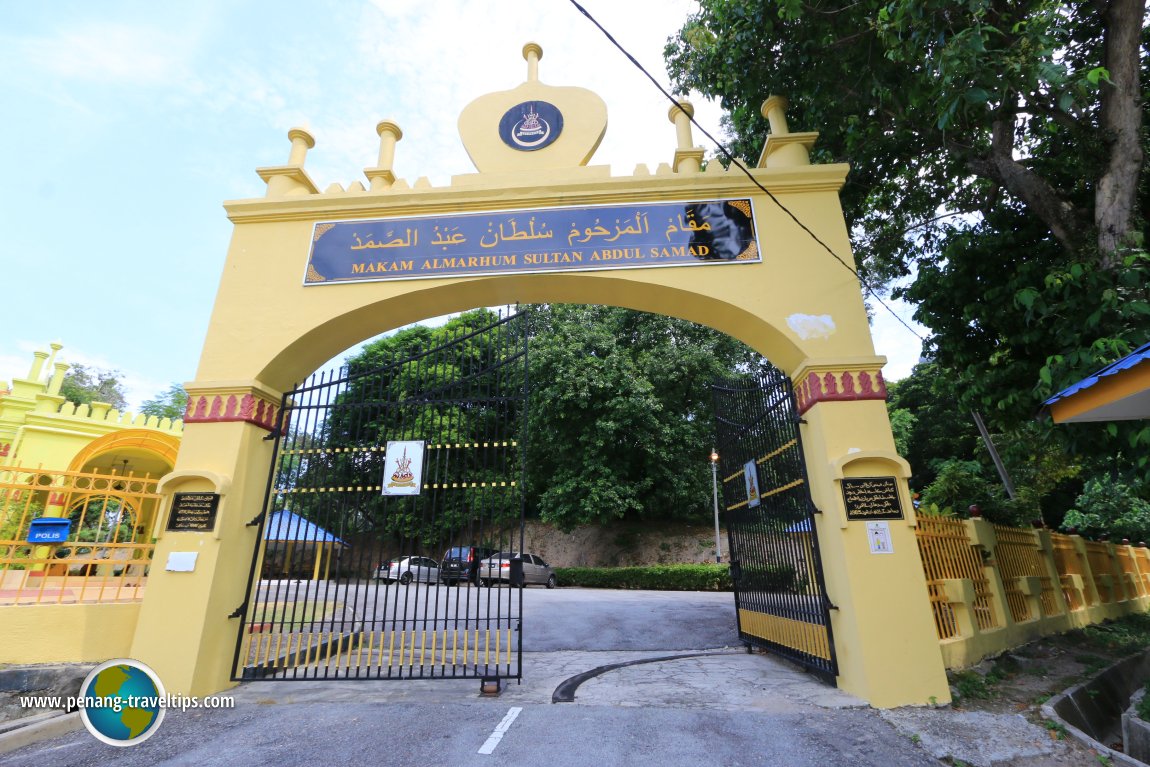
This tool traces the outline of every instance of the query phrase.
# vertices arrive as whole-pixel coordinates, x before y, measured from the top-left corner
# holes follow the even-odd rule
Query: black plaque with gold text
[[[173,499],[166,529],[170,531],[181,531],[208,532],[214,529],[216,515],[220,498],[219,494],[211,493],[175,493]]]
[[[859,477],[841,479],[843,494],[848,520],[891,520],[904,518],[898,491],[897,481],[894,477]]]

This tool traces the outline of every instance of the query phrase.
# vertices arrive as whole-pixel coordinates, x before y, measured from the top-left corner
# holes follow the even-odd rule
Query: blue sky
[[[133,407],[176,382],[192,381],[232,229],[220,204],[225,200],[264,196],[255,168],[287,161],[289,128],[303,126],[317,138],[306,167],[320,188],[362,179],[362,169],[374,165],[379,143],[373,127],[382,118],[394,118],[405,132],[396,153],[396,174],[412,183],[422,175],[443,186],[452,175],[474,171],[455,132],[457,115],[468,102],[486,92],[514,87],[527,77],[522,44],[535,40],[544,48],[539,77],[550,84],[586,86],[602,95],[609,109],[608,133],[592,163],[611,165],[616,175],[629,174],[636,165],[671,161],[675,139],[664,99],[567,0],[464,2],[460,0],[198,0],[194,3],[55,0],[0,0],[0,99],[5,106],[0,135],[7,172],[0,199],[3,239],[0,243],[0,383],[26,375],[33,350],[61,341],[62,359],[121,371]],[[662,46],[695,5],[689,0],[584,0],[583,5],[662,81]],[[917,358],[919,341],[880,312],[875,325],[876,348],[891,359],[884,373],[892,380],[904,376]],[[700,121],[718,136],[718,108],[695,99]]]

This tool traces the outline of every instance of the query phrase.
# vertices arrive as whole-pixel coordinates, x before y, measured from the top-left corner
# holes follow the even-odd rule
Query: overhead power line
[[[785,214],[841,265],[853,275],[866,295],[885,309],[905,328],[922,342],[927,341],[875,293],[859,276],[857,270],[841,257],[810,228],[780,201],[773,193],[760,183],[743,163],[738,159],[691,115],[687,113],[689,120],[717,149],[724,158],[738,169]],[[618,42],[614,36],[591,14],[576,0],[570,0],[572,5],[604,34],[609,41],[674,105],[678,105],[678,100],[662,86],[638,60]]]

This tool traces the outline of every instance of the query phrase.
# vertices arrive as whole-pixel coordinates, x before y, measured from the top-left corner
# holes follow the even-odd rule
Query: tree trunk
[[[1109,0],[1102,11],[1104,23],[1104,63],[1109,73],[1109,82],[1102,82],[1100,119],[1103,138],[1109,150],[1109,160],[1095,192],[1095,220],[1102,268],[1113,269],[1121,259],[1120,248],[1127,243],[1136,202],[1143,157],[1141,146],[1141,123],[1142,113],[1139,59],[1143,17],[1145,12],[1144,0]]]
[[[991,148],[987,155],[968,159],[967,166],[977,175],[993,181],[1023,202],[1031,212],[1045,223],[1058,241],[1069,251],[1075,251],[1080,241],[1079,214],[1060,192],[1050,185],[1045,179],[1014,159],[1014,114],[1008,114],[993,122]]]

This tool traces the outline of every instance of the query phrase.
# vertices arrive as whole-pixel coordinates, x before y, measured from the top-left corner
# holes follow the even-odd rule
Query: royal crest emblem
[[[522,151],[532,151],[544,148],[556,140],[562,130],[563,124],[562,115],[556,107],[544,101],[533,101],[520,103],[508,110],[500,121],[499,132],[504,143],[514,149]]]
[[[383,491],[383,495],[420,495],[421,481],[424,447],[424,441],[388,441],[385,460]]]

